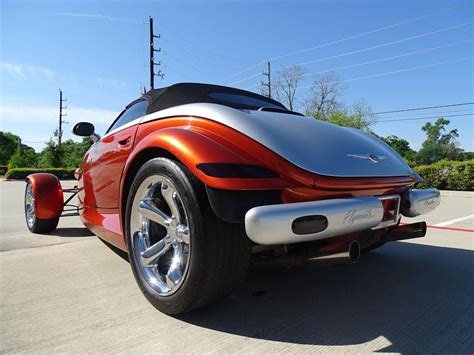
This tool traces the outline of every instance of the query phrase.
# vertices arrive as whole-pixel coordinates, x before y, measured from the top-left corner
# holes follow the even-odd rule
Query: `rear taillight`
[[[218,163],[203,163],[196,166],[196,167],[208,176],[222,178],[276,178],[280,176],[265,167],[254,165],[236,164]]]

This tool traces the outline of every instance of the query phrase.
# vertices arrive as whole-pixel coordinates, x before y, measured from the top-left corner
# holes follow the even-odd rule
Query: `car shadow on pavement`
[[[61,228],[57,228],[52,232],[48,233],[48,235],[52,235],[62,237],[87,237],[94,236],[94,235],[91,231],[86,228],[76,227],[63,227]]]
[[[277,271],[252,270],[246,282],[228,298],[216,304],[180,317],[179,319],[201,327],[251,338],[289,343],[315,345],[352,345],[375,341],[381,344],[381,351],[396,352],[449,352],[472,353],[474,346],[472,334],[474,315],[473,251],[396,242],[387,245],[362,257],[358,264],[327,267],[308,267]]]

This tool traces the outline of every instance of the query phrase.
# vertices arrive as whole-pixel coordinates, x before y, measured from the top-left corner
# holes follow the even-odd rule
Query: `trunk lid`
[[[239,130],[267,147],[294,164],[301,168],[320,175],[339,177],[380,177],[413,176],[413,171],[395,151],[388,145],[374,136],[357,129],[342,127],[326,122],[302,116],[281,113],[258,111],[245,111],[252,121],[239,126]]]

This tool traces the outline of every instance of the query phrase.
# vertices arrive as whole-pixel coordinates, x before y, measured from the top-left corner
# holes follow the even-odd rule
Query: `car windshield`
[[[215,92],[209,94],[208,93],[209,97],[225,105],[231,104],[236,104],[242,108],[253,109],[258,109],[264,107],[282,110],[282,106],[275,105],[271,102],[266,100],[239,94],[229,93]]]

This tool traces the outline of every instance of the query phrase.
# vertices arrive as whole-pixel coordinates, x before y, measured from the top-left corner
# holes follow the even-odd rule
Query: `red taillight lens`
[[[215,163],[205,163],[195,166],[205,174],[212,177],[227,178],[276,178],[280,176],[265,167],[254,165],[237,164]]]

